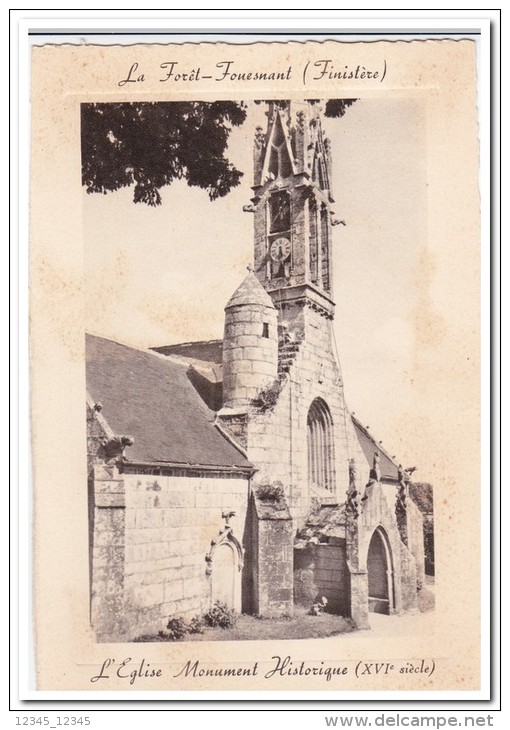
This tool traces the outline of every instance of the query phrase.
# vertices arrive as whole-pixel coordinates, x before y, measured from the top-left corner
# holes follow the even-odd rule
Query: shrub
[[[230,628],[234,627],[237,621],[237,616],[234,610],[229,608],[224,604],[220,602],[216,602],[212,608],[208,612],[204,614],[203,619],[206,624],[211,627]]]
[[[281,502],[284,498],[284,494],[282,486],[278,484],[266,484],[258,487],[256,492],[257,496],[261,501],[274,502]]]
[[[165,630],[158,632],[159,639],[164,640],[178,640],[189,634],[194,634],[203,633],[204,627],[203,621],[199,617],[195,617],[188,621],[184,618],[180,616],[176,616],[169,619]]]
[[[169,619],[165,629],[158,632],[157,635],[143,635],[134,639],[135,642],[166,641],[177,641],[190,634],[203,634],[206,626],[214,627],[229,628],[234,627],[237,621],[237,616],[234,610],[229,608],[224,604],[218,602],[202,617],[196,616],[188,620],[181,616],[174,616]]]
[[[189,633],[189,623],[182,617],[178,616],[170,619],[167,624],[165,631],[159,632],[159,635],[170,640],[177,640]]]
[[[252,399],[252,404],[264,411],[271,410],[276,404],[283,386],[284,379],[280,377],[274,381],[272,385],[260,392],[256,398]]]
[[[191,619],[189,626],[189,634],[202,634],[204,631],[204,622],[202,618],[198,617],[195,617]]]

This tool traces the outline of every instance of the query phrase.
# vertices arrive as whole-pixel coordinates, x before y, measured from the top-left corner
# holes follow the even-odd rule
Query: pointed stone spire
[[[256,305],[269,308],[274,311],[275,307],[271,298],[259,281],[253,272],[253,266],[248,268],[249,273],[230,298],[225,308],[226,309],[243,305]]]

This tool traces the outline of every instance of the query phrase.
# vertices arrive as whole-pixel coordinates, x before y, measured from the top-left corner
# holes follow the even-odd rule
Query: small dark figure
[[[319,601],[313,604],[308,614],[316,616],[323,614],[325,610],[328,602],[324,596],[319,599]]]

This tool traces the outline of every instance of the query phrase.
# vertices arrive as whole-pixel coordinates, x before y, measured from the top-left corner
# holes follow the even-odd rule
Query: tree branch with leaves
[[[212,200],[225,196],[240,183],[243,173],[230,163],[225,154],[232,129],[241,125],[246,119],[247,107],[243,102],[223,101],[207,102],[188,101],[178,102],[84,103],[81,107],[81,131],[82,183],[88,193],[104,194],[133,186],[133,202],[158,207],[162,202],[160,190],[176,180],[185,179],[189,186],[204,189]],[[327,117],[341,117],[356,99],[330,99],[325,104],[324,112]]]

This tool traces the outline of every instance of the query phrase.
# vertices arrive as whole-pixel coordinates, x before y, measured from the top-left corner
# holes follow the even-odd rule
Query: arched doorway
[[[236,580],[237,567],[233,549],[227,541],[218,546],[214,554],[212,577],[212,604],[219,602],[231,608],[235,608]]]
[[[389,614],[393,612],[394,600],[393,577],[393,569],[390,549],[387,537],[382,528],[377,528],[374,532],[370,541],[367,558],[368,586],[368,593],[369,611],[376,613]]]
[[[239,542],[232,533],[229,527],[221,534],[219,541],[213,540],[211,544],[211,549],[206,557],[207,564],[206,575],[210,577],[211,605],[219,602],[236,611],[241,611],[241,582],[243,562],[243,551]]]

